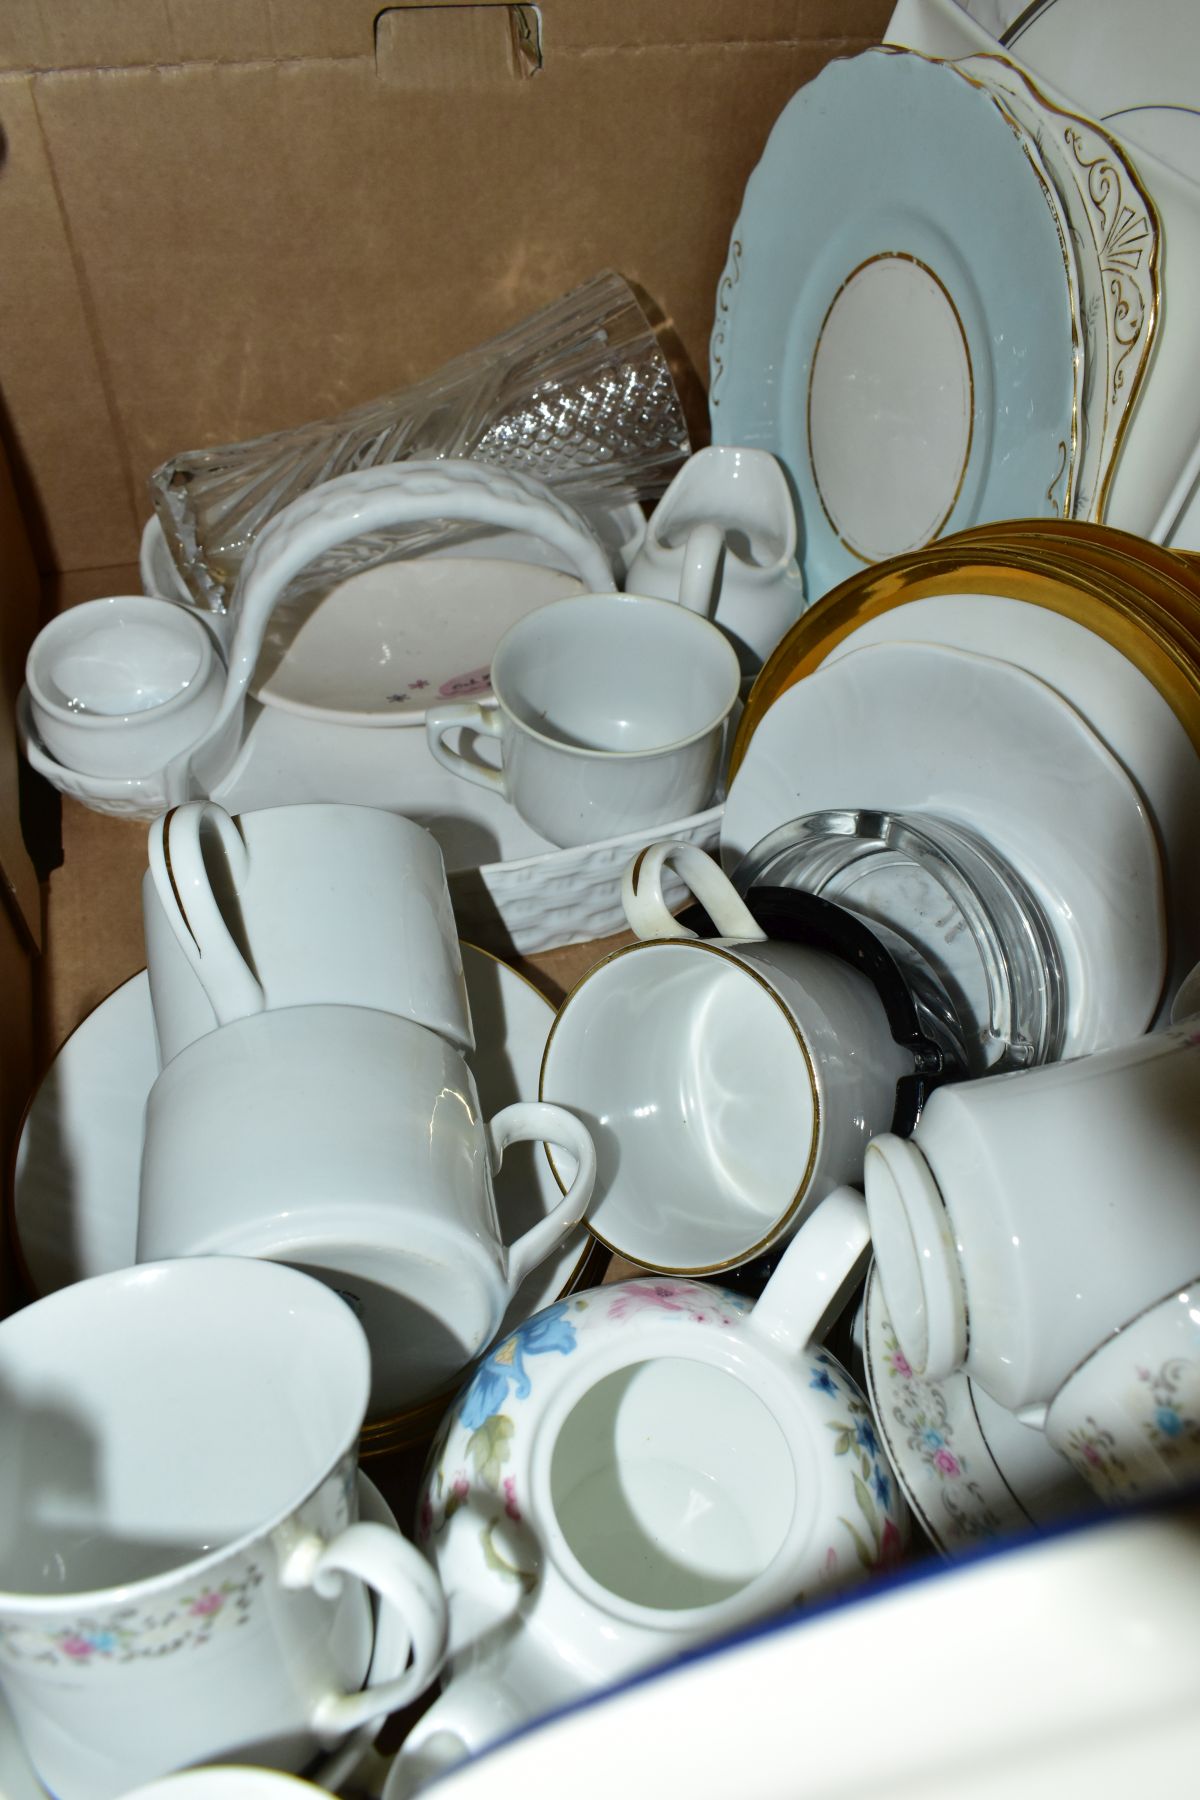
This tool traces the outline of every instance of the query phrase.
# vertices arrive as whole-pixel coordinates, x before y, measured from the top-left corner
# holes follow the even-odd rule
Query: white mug
[[[1200,1282],[1189,1278],[1106,1339],[1071,1375],[1051,1401],[1045,1423],[1046,1437],[1070,1462],[1101,1499],[1117,1504],[1160,1496],[1200,1482]]]
[[[258,1013],[199,1039],[164,1068],[147,1102],[137,1246],[138,1260],[216,1252],[269,1258],[301,1268],[337,1289],[359,1315],[372,1350],[371,1416],[426,1400],[446,1386],[493,1336],[519,1284],[579,1224],[591,1195],[595,1158],[588,1131],[564,1108],[516,1102],[485,1123],[473,1077],[462,1055],[437,1034],[384,1011],[327,1006]],[[575,1169],[561,1202],[509,1246],[501,1240],[492,1176],[511,1142],[553,1140]]]
[[[1200,1265],[1200,1021],[1141,1037],[1131,1045],[1063,1062],[946,1086],[931,1094],[911,1140],[882,1135],[868,1145],[864,1177],[878,1272],[900,1348],[915,1374],[935,1382],[962,1368],[999,1403],[1035,1422],[1068,1375],[1108,1334]]]
[[[237,1258],[196,1258],[117,1271],[69,1286],[0,1322],[0,1680],[38,1775],[59,1800],[104,1800],[189,1763],[226,1757],[298,1771],[324,1746],[417,1697],[436,1675],[444,1652],[447,1614],[439,1586],[423,1557],[393,1529],[357,1521],[356,1448],[371,1378],[367,1343],[350,1310],[329,1290],[289,1269]],[[365,1583],[376,1589],[413,1653],[407,1671],[357,1693],[371,1661],[372,1625]]]
[[[633,929],[661,934],[608,954],[575,985],[552,1025],[543,1060],[540,1095],[576,1110],[589,1126],[597,1148],[597,1181],[588,1227],[614,1251],[638,1265],[690,1276],[731,1269],[785,1240],[831,1188],[859,1180],[868,1137],[891,1126],[900,1078],[913,1073],[913,1055],[893,1040],[882,1001],[864,974],[819,949],[766,939],[712,860],[693,847],[662,842],[640,855],[625,877],[626,912]],[[714,906],[739,935],[698,942],[653,901],[669,862]]]
[[[571,846],[593,843],[689,816],[708,805],[720,779],[726,721],[739,696],[737,657],[721,633],[707,621],[669,602],[629,593],[582,594],[553,602],[519,620],[500,640],[490,666],[495,705],[460,704],[432,707],[426,716],[427,741],[434,757],[451,772],[505,797],[528,824],[551,844]],[[466,755],[446,741],[455,731],[499,740],[500,766]]]
[[[783,467],[773,455],[760,449],[724,445],[705,447],[685,462],[650,518],[644,538],[628,569],[627,586],[635,592],[674,600],[712,619],[730,637],[744,673],[754,674],[805,608],[804,580],[796,557],[797,512]]]
[[[276,807],[232,817],[210,800],[177,806],[151,826],[143,899],[149,980],[162,1061],[165,1065],[185,1047],[217,1026],[259,1011],[310,1004],[345,1004],[381,1008],[442,1033],[455,1045],[469,1050],[473,1040],[461,955],[440,848],[428,830],[390,811],[334,803]]]

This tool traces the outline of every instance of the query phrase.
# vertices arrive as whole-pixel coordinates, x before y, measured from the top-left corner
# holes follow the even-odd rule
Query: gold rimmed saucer
[[[1079,521],[1020,521],[1007,521],[1000,527],[977,527],[963,533],[954,541],[1010,548],[1016,544],[1051,558],[1057,565],[1086,566],[1116,579],[1164,608],[1190,641],[1200,643],[1200,566],[1184,555],[1116,528]]]
[[[1129,579],[1075,558],[1066,564],[1037,545],[1024,546],[1002,536],[1006,526],[996,526],[980,541],[965,534],[879,564],[847,580],[814,605],[781,641],[758,675],[740,721],[731,752],[729,780],[735,776],[749,743],[770,706],[783,692],[820,666],[837,644],[866,622],[909,601],[935,595],[992,595],[1026,602],[1056,612],[1091,631],[1123,654],[1160,691],[1200,751],[1200,644],[1165,605]],[[1185,571],[1183,588],[1192,586]]]

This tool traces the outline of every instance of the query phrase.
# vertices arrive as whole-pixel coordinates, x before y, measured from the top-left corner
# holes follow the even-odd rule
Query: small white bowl
[[[152,775],[202,735],[217,711],[226,675],[208,629],[192,609],[172,601],[144,596],[119,596],[82,603],[55,618],[36,638],[27,658],[26,679],[34,725],[45,748],[64,767],[84,774],[122,778]]]

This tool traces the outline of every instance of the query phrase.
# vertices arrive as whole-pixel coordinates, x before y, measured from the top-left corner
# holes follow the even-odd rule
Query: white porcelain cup
[[[866,1142],[893,1122],[898,1079],[913,1072],[912,1054],[893,1041],[880,997],[864,974],[820,950],[766,939],[719,869],[696,847],[662,843],[641,854],[625,877],[626,911],[633,930],[664,933],[611,953],[592,968],[566,999],[552,1026],[543,1061],[540,1095],[579,1112],[597,1143],[597,1181],[588,1227],[617,1253],[644,1267],[693,1276],[733,1268],[788,1238],[831,1188],[860,1180]],[[660,908],[662,871],[669,862],[713,906],[740,935],[699,941]]]
[[[389,811],[335,803],[270,808],[233,818],[213,801],[182,804],[151,824],[148,871],[143,881],[143,910],[150,984],[162,1063],[217,1026],[259,1011],[317,1003],[378,1007],[438,1031],[460,1048],[474,1044],[458,939],[440,847],[427,829]]]
[[[1070,1462],[1101,1499],[1117,1504],[1160,1496],[1200,1482],[1200,1281],[1189,1278],[1111,1335],[1072,1374],[1050,1402],[1045,1424],[1046,1437]]]
[[[589,1132],[569,1111],[535,1102],[516,1103],[484,1121],[473,1077],[462,1055],[438,1034],[378,1009],[324,1006],[258,1013],[197,1040],[164,1068],[147,1102],[137,1248],[138,1260],[216,1252],[268,1258],[301,1268],[337,1289],[360,1317],[372,1351],[371,1416],[412,1405],[441,1390],[494,1335],[517,1287],[580,1222],[591,1194],[595,1163]],[[548,1139],[572,1160],[575,1172],[559,1204],[510,1245],[501,1240],[492,1177],[508,1144]]]
[[[932,1094],[909,1141],[882,1134],[867,1149],[864,1179],[877,1267],[899,1346],[915,1375],[937,1382],[961,1367],[999,1403],[1035,1422],[1072,1370],[1109,1334],[1200,1265],[1200,1022],[1192,1020],[1114,1049],[1060,1063],[946,1086]]]
[[[346,1733],[415,1699],[438,1673],[446,1638],[445,1600],[425,1559],[392,1528],[357,1521],[356,1446],[371,1380],[367,1342],[351,1311],[329,1290],[289,1269],[243,1259],[202,1257],[117,1271],[69,1286],[0,1322],[0,1681],[40,1779],[59,1800],[104,1800],[187,1764],[224,1758],[296,1771]],[[371,1611],[365,1583],[394,1614],[413,1659],[399,1677],[359,1691],[372,1657]]]
[[[500,640],[490,666],[495,706],[464,703],[431,708],[426,717],[427,742],[434,757],[451,772],[509,800],[524,820],[550,842],[563,847],[592,843],[689,816],[708,805],[720,779],[726,721],[738,697],[739,669],[733,650],[716,627],[676,604],[628,593],[576,595],[550,603],[518,621]],[[468,755],[447,741],[455,733],[499,740],[499,766]]]
[[[26,660],[26,682],[34,724],[45,748],[66,768],[88,775],[135,778],[156,774],[177,754],[200,738],[216,714],[226,674],[209,630],[192,608],[169,600],[143,596],[115,596],[78,604],[57,616],[36,637]]]
[[[803,577],[796,557],[797,521],[795,504],[781,463],[761,449],[722,445],[705,447],[687,460],[656,507],[628,571],[627,586],[634,592],[680,601],[685,607],[712,618],[733,642],[744,673],[754,674],[806,607]]]

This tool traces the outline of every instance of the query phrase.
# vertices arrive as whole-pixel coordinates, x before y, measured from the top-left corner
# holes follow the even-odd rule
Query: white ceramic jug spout
[[[640,548],[630,563],[626,583],[629,592],[676,600],[693,610],[706,612],[734,643],[745,674],[754,673],[805,608],[804,582],[796,556],[798,525],[794,499],[781,463],[766,451],[734,446],[710,446],[688,459],[652,515]]]

